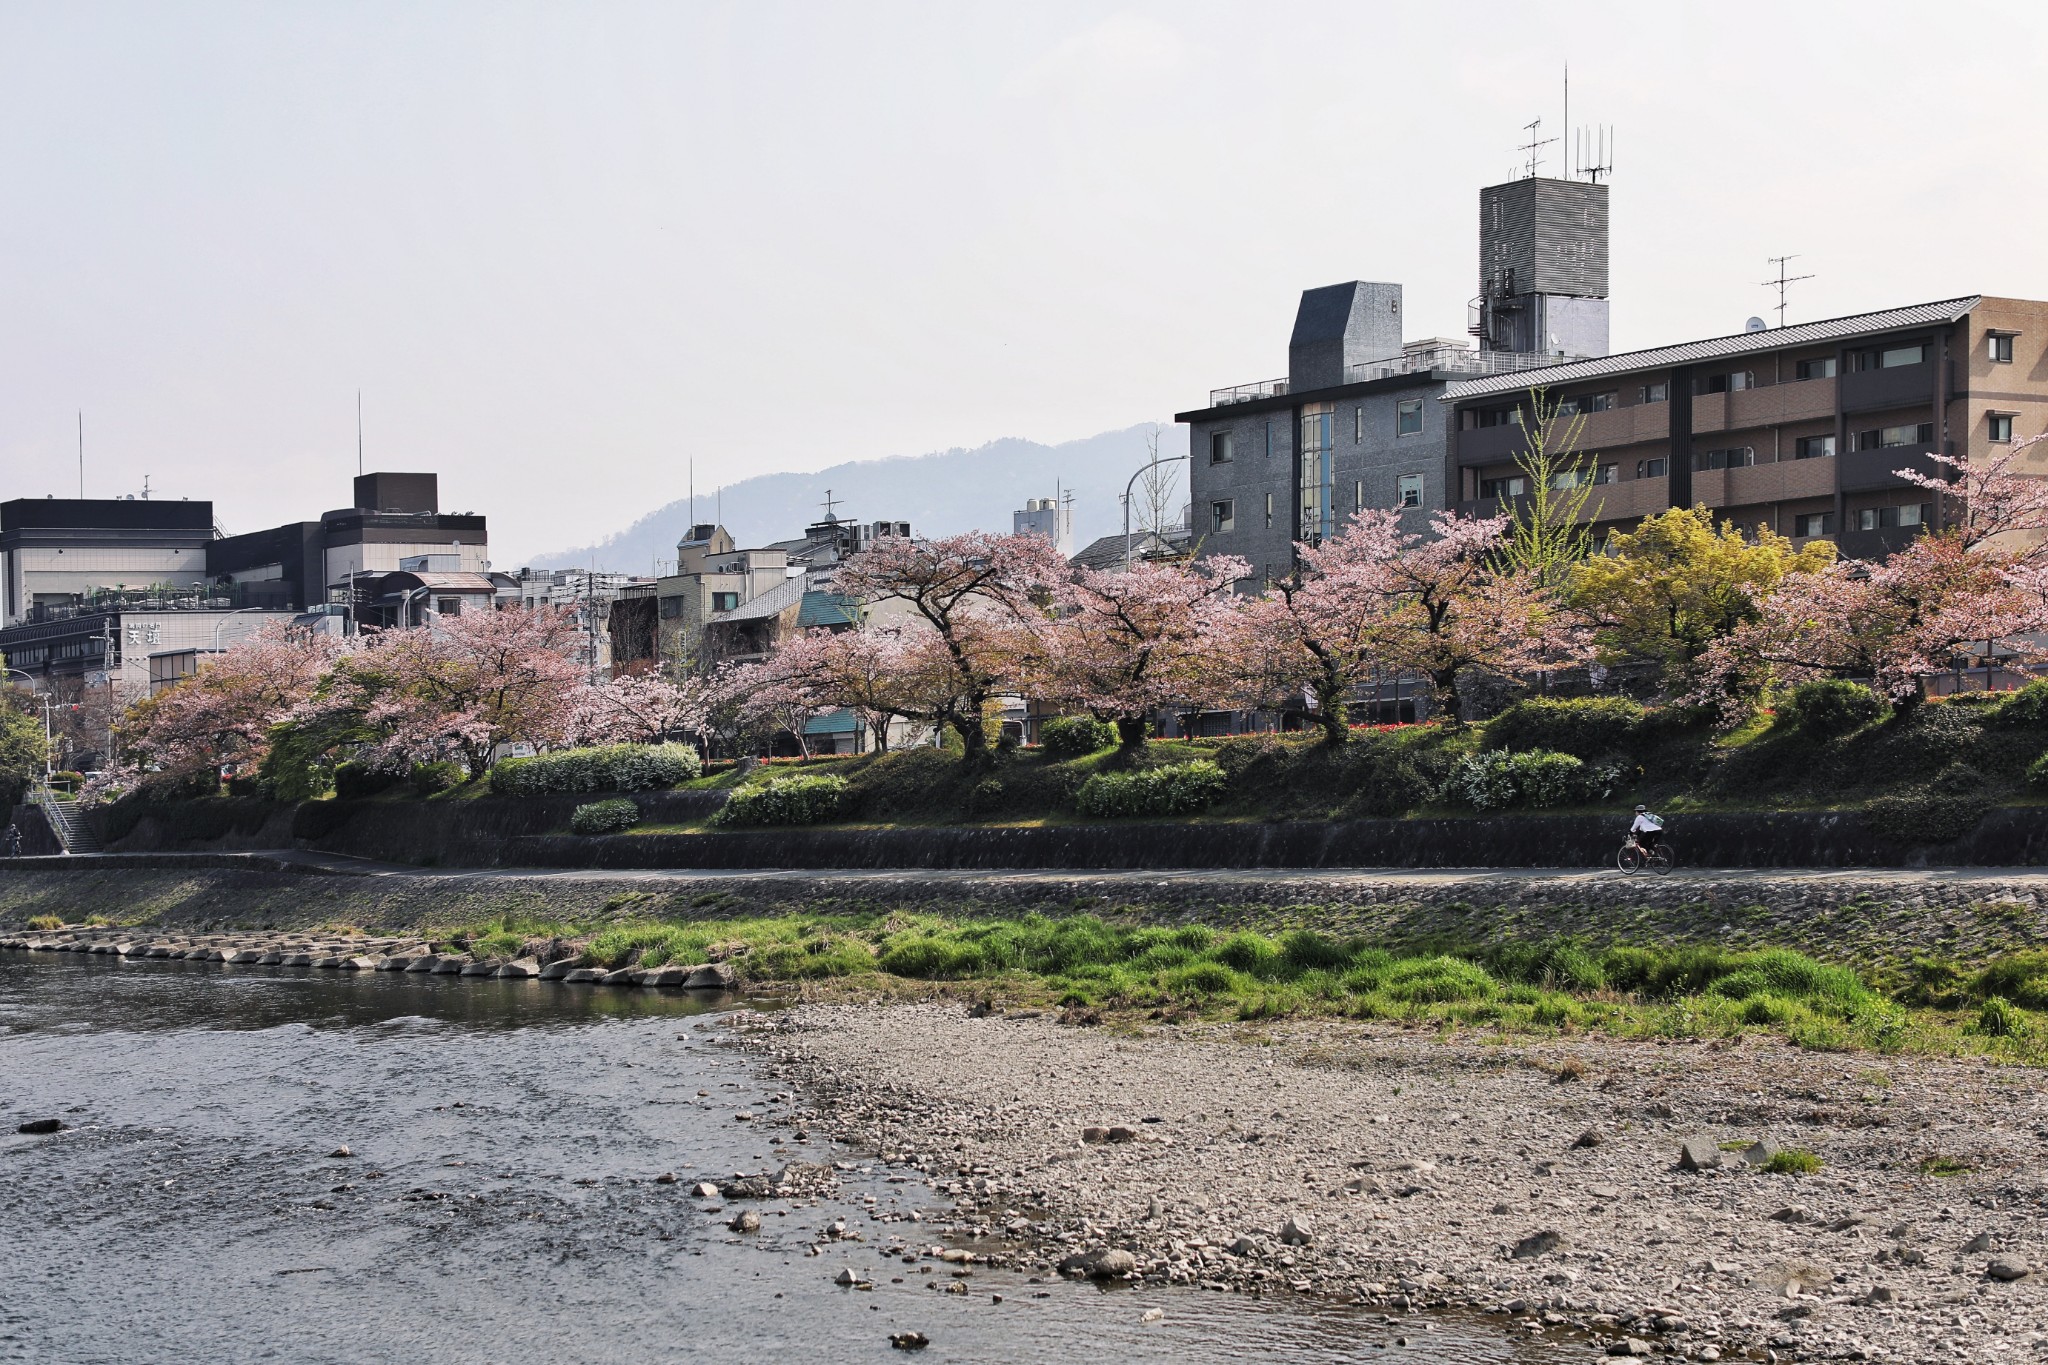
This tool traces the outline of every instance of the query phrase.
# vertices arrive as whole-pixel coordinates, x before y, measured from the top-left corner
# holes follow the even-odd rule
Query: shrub
[[[2022,1010],[2001,996],[1993,995],[1982,1002],[1975,1027],[1979,1034],[1994,1037],[2016,1037],[2026,1032],[2026,1017]]]
[[[414,793],[423,796],[429,796],[461,785],[465,777],[465,770],[461,764],[452,761],[416,764],[406,778]]]
[[[1466,960],[1447,955],[1432,958],[1407,960],[1396,964],[1384,978],[1379,988],[1388,998],[1407,1004],[1445,1003],[1491,999],[1497,991],[1496,983],[1484,969]]]
[[[2002,998],[2029,1009],[2048,1010],[2048,952],[2028,951],[2005,955],[1995,960],[1980,973],[1972,985],[1973,993],[1984,998]]]
[[[30,930],[41,931],[52,931],[64,929],[65,923],[60,916],[48,914],[32,916],[28,921],[27,926]]]
[[[1095,819],[1190,814],[1205,808],[1223,795],[1227,782],[1221,768],[1206,759],[1137,771],[1097,773],[1089,777],[1075,796],[1080,814]]]
[[[641,817],[639,809],[633,801],[622,797],[598,802],[579,805],[573,811],[570,824],[572,832],[579,835],[596,835],[614,833],[637,824]]]
[[[1825,740],[1845,736],[1883,718],[1891,708],[1867,686],[1844,680],[1830,679],[1799,684],[1780,708],[1780,722],[1793,724],[1813,738]]]
[[[2024,778],[2027,786],[2036,791],[2048,791],[2048,753],[2044,753],[2030,764],[2025,771]]]
[[[1089,755],[1118,743],[1119,736],[1115,726],[1090,715],[1054,717],[1042,723],[1040,733],[1042,749],[1049,758],[1062,761]]]
[[[1459,758],[1452,768],[1444,793],[1447,798],[1480,810],[1560,806],[1594,798],[1601,787],[1603,774],[1573,755],[1541,751],[1511,753],[1501,750],[1489,750]]]
[[[560,750],[528,758],[503,760],[492,768],[490,778],[493,793],[517,797],[604,791],[643,791],[667,789],[699,776],[701,764],[696,748],[682,744],[616,745]]]
[[[1531,698],[1514,703],[1485,725],[1485,743],[1489,748],[1512,751],[1550,751],[1586,759],[1631,752],[1646,714],[1642,705],[1621,696],[1565,699]]]
[[[1816,1173],[1822,1168],[1823,1163],[1820,1157],[1808,1150],[1793,1148],[1778,1151],[1772,1154],[1760,1169],[1766,1173],[1775,1174],[1810,1175]]]
[[[402,774],[377,770],[357,762],[343,762],[336,767],[334,773],[334,788],[337,799],[347,800],[368,798],[388,790],[403,780]]]
[[[2048,728],[2048,679],[2032,682],[2006,696],[1987,719],[1987,723],[2004,728]]]
[[[713,821],[720,825],[790,826],[817,824],[838,815],[846,803],[848,788],[847,780],[836,775],[798,774],[735,790]]]

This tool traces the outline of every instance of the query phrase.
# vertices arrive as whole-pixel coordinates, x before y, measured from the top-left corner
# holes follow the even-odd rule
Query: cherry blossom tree
[[[147,782],[169,784],[211,776],[224,767],[251,769],[260,764],[270,749],[274,732],[308,702],[347,647],[341,638],[273,623],[206,660],[192,676],[131,706],[114,725],[127,765],[147,774]]]
[[[878,626],[835,632],[815,632],[807,649],[807,662],[823,701],[856,715],[869,732],[874,752],[888,752],[893,723],[900,719],[918,719],[923,709],[916,691],[917,659],[901,626]]]
[[[2024,454],[2030,448],[2048,440],[2048,432],[2015,441],[1999,450],[1955,456],[1932,454],[1928,457],[1936,466],[1935,474],[1909,469],[1895,471],[1899,478],[1934,493],[1940,513],[1935,522],[1970,550],[1990,542],[2016,560],[2031,562],[2048,556],[2048,479],[2040,472],[2026,472]]]
[[[1247,563],[1237,557],[1216,557],[1191,567],[1151,561],[1132,564],[1126,571],[1079,569],[1055,594],[1059,613],[1038,625],[1027,669],[1027,684],[1035,694],[1058,705],[1082,709],[1116,725],[1126,752],[1144,744],[1148,718],[1163,705],[1204,699],[1209,620],[1222,612],[1233,582],[1251,572]]]
[[[568,655],[579,639],[577,625],[567,615],[542,608],[471,612],[441,618],[434,626],[382,631],[340,663],[328,688],[301,712],[309,722],[342,713],[354,718],[369,741],[356,757],[371,766],[392,769],[454,756],[472,781],[483,776],[498,746],[520,741],[547,748],[565,741],[585,685],[583,670]]]
[[[1052,593],[1067,576],[1067,564],[1047,539],[1031,535],[999,536],[979,532],[935,539],[883,537],[849,559],[837,572],[837,589],[866,603],[900,599],[928,627],[943,659],[921,649],[918,658],[921,686],[934,723],[951,729],[960,737],[968,764],[985,761],[988,745],[984,719],[992,701],[1016,683],[1028,649],[1030,627],[1043,618]]]
[[[706,728],[711,701],[711,681],[688,673],[674,678],[658,673],[623,674],[579,689],[574,694],[568,728],[571,740],[579,744],[653,743],[684,735],[701,735]]]

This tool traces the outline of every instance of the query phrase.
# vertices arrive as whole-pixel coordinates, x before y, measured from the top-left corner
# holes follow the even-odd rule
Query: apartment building
[[[1976,295],[1450,382],[1440,396],[1449,438],[1441,482],[1459,511],[1485,517],[1530,490],[1520,466],[1536,393],[1582,419],[1574,448],[1584,456],[1580,475],[1596,484],[1587,512],[1600,530],[1622,527],[1665,508],[1701,503],[1738,525],[1768,527],[1797,541],[1831,538],[1848,557],[1881,557],[1933,525],[1937,513],[1924,490],[1897,475],[1903,469],[1935,473],[1934,454],[1981,454],[2048,426],[2048,303]]]
[[[1303,291],[1289,342],[1287,376],[1212,390],[1206,407],[1177,414],[1190,433],[1190,530],[1203,555],[1239,555],[1252,564],[1256,581],[1290,572],[1296,543],[1331,536],[1360,508],[1397,509],[1407,530],[1426,531],[1430,513],[1451,504],[1459,489],[1447,480],[1451,431],[1442,399],[1450,385],[1469,378],[1506,376],[1608,351],[1607,185],[1531,178],[1481,190],[1479,294],[1468,306],[1470,340],[1436,337],[1404,342],[1403,289],[1396,283],[1355,281]]]

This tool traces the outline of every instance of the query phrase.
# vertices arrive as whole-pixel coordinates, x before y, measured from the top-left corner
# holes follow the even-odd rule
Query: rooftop
[[[1770,329],[1735,334],[1452,383],[1441,397],[1447,402],[1636,371],[1751,354],[1813,343],[1958,321],[1976,307],[1982,295],[1969,296]]]

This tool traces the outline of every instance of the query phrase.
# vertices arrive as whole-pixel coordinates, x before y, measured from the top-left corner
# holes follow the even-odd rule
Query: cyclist
[[[1653,851],[1660,840],[1663,827],[1662,819],[1649,812],[1647,806],[1639,803],[1634,808],[1634,817],[1630,829],[1630,838],[1646,853]]]

